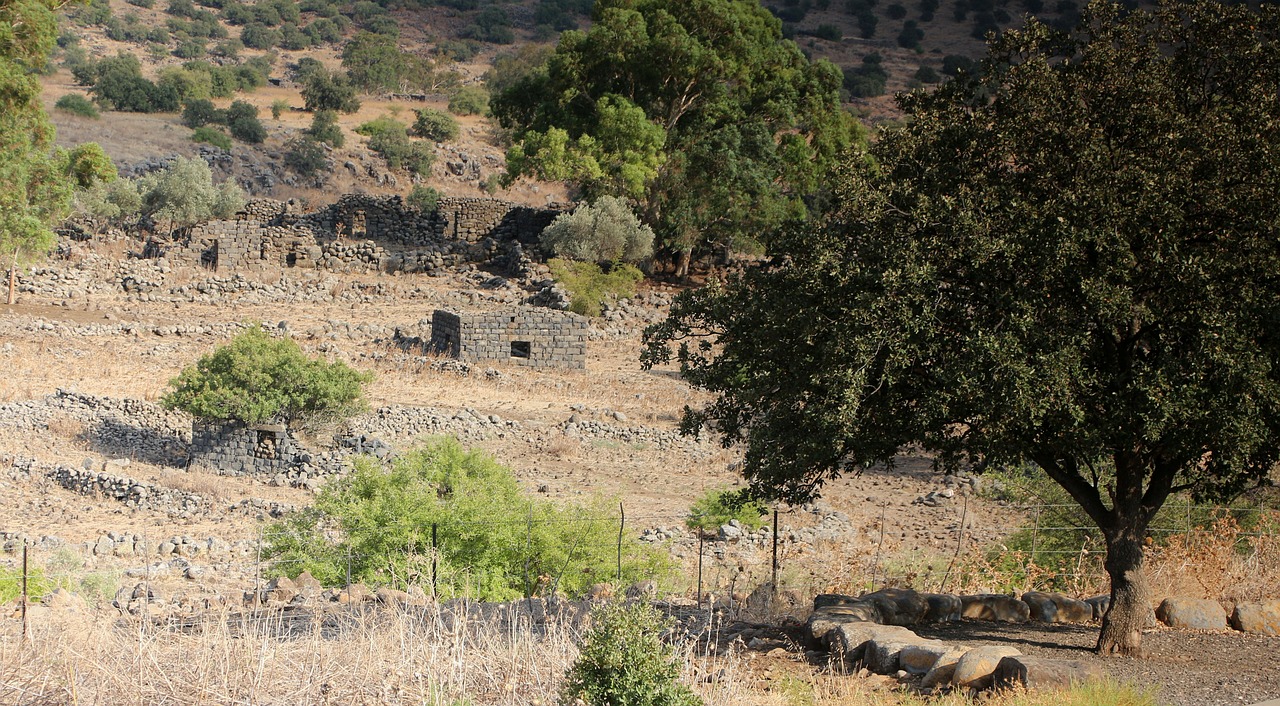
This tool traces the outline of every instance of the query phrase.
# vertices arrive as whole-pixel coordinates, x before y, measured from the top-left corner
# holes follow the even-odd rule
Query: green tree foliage
[[[785,243],[791,262],[682,297],[667,322],[648,332],[647,362],[666,360],[677,340],[683,375],[719,398],[685,418],[686,431],[710,424],[728,442],[746,440],[746,474],[757,492],[801,500],[827,479],[892,457],[912,444],[936,452],[942,466],[1034,463],[1069,493],[1105,535],[1113,601],[1097,645],[1102,653],[1135,653],[1150,596],[1141,568],[1148,523],[1172,492],[1225,497],[1268,479],[1280,457],[1280,278],[1280,158],[1280,94],[1280,8],[1177,1],[1153,14],[1101,3],[1090,6],[1078,31],[1066,36],[1037,21],[1005,33],[992,47],[987,72],[904,98],[907,126],[886,132],[873,148],[874,169],[851,164],[841,175],[836,204],[821,228],[795,229]]]
[[[312,177],[329,169],[332,165],[322,145],[315,139],[304,137],[292,141],[287,145],[283,158],[285,166],[299,175],[306,177]]]
[[[447,113],[435,109],[426,108],[415,111],[416,117],[412,130],[414,135],[439,142],[444,142],[456,139],[459,134],[459,126],[456,120]]]
[[[150,113],[155,112],[176,112],[179,107],[178,93],[173,86],[160,86],[143,77],[139,60],[134,55],[121,53],[115,57],[102,60],[94,68],[95,78],[91,92],[99,103],[110,109],[121,111]]]
[[[172,379],[162,403],[167,409],[182,410],[202,420],[232,420],[250,424],[278,421],[289,423],[340,418],[360,411],[365,405],[362,389],[373,375],[354,370],[340,360],[333,363],[307,357],[295,342],[288,338],[274,339],[259,326],[252,326]]]
[[[860,66],[848,68],[844,71],[844,86],[853,97],[873,97],[885,94],[888,75],[887,70],[883,67],[881,54],[877,53],[872,53],[864,56]]]
[[[66,174],[79,189],[88,189],[98,182],[109,183],[116,180],[118,176],[116,167],[111,159],[98,143],[91,142],[79,145],[71,149],[67,155]]]
[[[478,86],[468,86],[459,90],[451,96],[448,105],[449,112],[458,115],[486,115],[489,111],[489,92]]]
[[[164,170],[146,175],[138,180],[138,188],[142,198],[142,212],[149,217],[167,222],[171,228],[189,225],[213,218],[229,218],[244,204],[244,194],[230,178],[219,185],[213,182],[211,170],[203,160],[179,157]]]
[[[330,71],[321,66],[308,71],[301,93],[304,100],[305,109],[309,111],[330,110],[346,113],[353,113],[359,110],[360,102],[356,96],[357,90],[344,75]]]
[[[51,226],[68,213],[72,191],[72,181],[66,175],[63,156],[54,149],[55,130],[40,102],[40,83],[33,70],[43,66],[57,36],[56,11],[62,4],[48,0],[31,0],[23,2],[0,0],[0,186],[0,256],[0,260],[11,265],[14,258],[24,261],[41,256],[55,243]]]
[[[369,149],[383,157],[389,169],[405,169],[412,173],[423,175],[428,175],[434,159],[434,147],[429,143],[411,140],[405,124],[387,116],[382,116],[374,120],[364,123],[356,128],[356,132],[369,137]]]
[[[724,489],[709,491],[693,503],[685,523],[689,529],[713,534],[718,528],[735,520],[743,527],[753,530],[763,527],[766,508],[763,503],[742,491]]]
[[[594,583],[617,580],[618,518],[603,503],[562,507],[527,497],[520,490],[513,472],[481,451],[467,451],[454,439],[436,439],[385,466],[367,458],[357,462],[353,473],[324,487],[313,507],[294,514],[272,529],[267,555],[279,559],[284,570],[295,576],[305,569],[327,586],[345,583],[349,557],[352,580],[376,584],[429,586],[433,524],[438,547],[437,596],[499,601],[531,594],[580,596]],[[660,575],[667,565],[658,553],[642,547],[633,536],[623,539],[622,581],[634,581]]]
[[[194,129],[190,138],[193,142],[209,144],[217,147],[229,153],[232,148],[232,144],[230,136],[225,132],[217,128],[205,125]]]
[[[406,70],[405,54],[400,50],[394,37],[366,32],[360,32],[344,46],[342,54],[342,65],[353,83],[364,91],[395,90],[399,85],[401,76]]]
[[[854,122],[839,104],[840,71],[828,62],[809,62],[793,43],[782,39],[780,22],[752,0],[603,0],[595,5],[594,23],[589,32],[565,31],[549,61],[493,97],[492,110],[502,127],[512,131],[515,143],[508,153],[508,181],[523,175],[576,184],[588,198],[609,194],[635,198],[667,253],[690,253],[695,247],[725,246],[746,233],[763,233],[789,219],[805,216],[808,202],[822,192],[822,175],[857,137]]]
[[[96,181],[86,189],[80,189],[75,192],[72,210],[78,215],[107,220],[116,220],[132,218],[140,214],[142,206],[142,197],[135,181],[127,179],[118,179],[110,182]]]
[[[226,124],[231,134],[236,139],[251,144],[259,144],[266,140],[266,131],[258,117],[258,109],[251,104],[241,101],[234,101],[226,111]]]
[[[701,706],[702,700],[680,681],[681,664],[672,647],[663,641],[662,636],[674,623],[646,602],[605,604],[593,611],[591,626],[584,638],[579,657],[568,670],[559,701],[562,706],[584,703],[588,706]]]
[[[560,214],[540,235],[540,242],[544,249],[557,256],[574,260],[604,264],[624,262],[638,262],[652,255],[654,231],[639,220],[625,201],[616,197],[604,196],[592,203],[579,205],[574,211]]]
[[[194,129],[211,124],[227,124],[227,113],[216,108],[212,101],[205,99],[192,99],[185,104],[181,117],[181,121],[184,126]]]
[[[98,109],[92,102],[80,94],[69,93],[60,97],[55,104],[55,109],[72,114],[97,120],[100,116]]]
[[[638,283],[645,277],[637,267],[626,264],[618,264],[604,267],[594,262],[553,258],[548,262],[553,278],[567,289],[570,295],[570,310],[581,315],[594,317],[602,314],[604,304],[634,296]]]
[[[411,206],[419,209],[425,213],[437,210],[438,204],[441,194],[434,188],[421,185],[416,185],[406,198],[406,203]]]
[[[337,113],[332,110],[319,110],[314,113],[311,125],[305,132],[306,136],[317,142],[326,143],[335,148],[341,148],[345,142],[345,138],[341,128],[337,123]]]

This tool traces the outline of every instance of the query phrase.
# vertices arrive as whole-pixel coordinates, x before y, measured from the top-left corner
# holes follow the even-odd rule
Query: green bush
[[[603,502],[583,507],[562,506],[523,495],[513,473],[480,450],[467,451],[454,439],[436,439],[385,466],[368,457],[357,459],[350,474],[327,485],[317,497],[314,506],[291,515],[268,531],[267,555],[279,561],[282,572],[294,577],[305,569],[327,586],[345,583],[349,565],[352,579],[374,585],[429,585],[433,524],[437,543],[437,595],[443,598],[462,596],[499,602],[525,595],[582,595],[593,583],[618,579],[618,519]],[[668,571],[665,556],[630,536],[622,542],[622,582],[653,578]]]
[[[482,88],[475,86],[469,86],[459,90],[451,97],[448,106],[448,111],[456,115],[488,115],[490,97],[488,92]]]
[[[405,124],[388,115],[384,115],[358,125],[354,130],[357,134],[371,138],[392,134],[402,134],[407,135],[407,128]]]
[[[737,520],[740,525],[752,530],[759,529],[765,525],[766,508],[760,501],[751,499],[742,491],[724,489],[710,491],[694,502],[686,519],[686,526],[693,531],[713,532],[723,525],[729,524],[731,520]]]
[[[407,197],[406,202],[411,206],[417,208],[423,212],[431,212],[436,210],[438,206],[438,202],[441,195],[436,189],[421,185],[416,185]]]
[[[304,177],[312,177],[328,169],[331,163],[322,146],[316,140],[304,137],[290,142],[284,153],[283,160],[286,167]]]
[[[209,166],[202,159],[177,157],[165,170],[148,174],[135,181],[142,201],[142,213],[158,221],[166,221],[171,229],[213,218],[230,218],[244,203],[244,194],[232,179],[228,179],[220,184],[214,184]]]
[[[227,125],[232,137],[243,142],[251,144],[260,144],[266,140],[266,130],[257,116],[257,107],[242,101],[236,101],[231,104],[227,111]]]
[[[678,680],[682,666],[673,648],[662,641],[662,634],[671,628],[674,622],[646,603],[609,603],[592,612],[592,626],[586,633],[579,656],[567,673],[559,701],[564,706],[581,702],[589,706],[697,706],[703,703],[700,698]]]
[[[273,339],[258,326],[252,326],[169,381],[170,390],[161,401],[167,409],[178,409],[205,420],[235,420],[250,424],[279,420],[290,422],[340,418],[358,412],[365,407],[362,389],[372,378],[371,374],[356,371],[340,361],[332,363],[307,357],[292,339]]]
[[[102,60],[77,77],[80,82],[90,75],[94,77],[92,93],[99,103],[114,110],[145,113],[177,111],[180,103],[177,91],[171,86],[160,86],[142,77],[140,61],[134,56],[122,53],[114,57]]]
[[[99,118],[100,114],[96,106],[89,100],[80,94],[68,93],[59,98],[55,104],[55,109],[72,114],[95,119]]]
[[[638,262],[652,255],[654,234],[651,228],[641,223],[624,200],[610,196],[603,196],[590,205],[582,204],[572,212],[560,214],[540,235],[540,242],[545,249],[559,257],[602,264],[618,262]]]
[[[308,70],[301,93],[306,111],[331,110],[346,113],[353,113],[359,110],[360,102],[356,96],[357,89],[344,76],[321,67]]]
[[[9,607],[22,596],[22,573],[20,567],[11,569],[0,565],[0,606]],[[28,570],[27,583],[27,593],[30,601],[38,601],[56,588],[53,581],[46,577],[44,571],[36,568]]]
[[[226,112],[216,108],[210,99],[195,99],[187,102],[181,116],[181,121],[184,126],[194,129],[211,124],[225,124],[227,120]]]
[[[934,84],[941,81],[941,75],[933,67],[926,65],[921,65],[915,73],[913,78],[924,84]]]
[[[243,28],[240,35],[240,40],[246,48],[265,50],[277,46],[282,40],[282,35],[280,31],[259,23],[252,23]]]
[[[286,112],[290,109],[289,102],[284,99],[276,99],[272,101],[270,108],[273,120],[279,120],[282,114]]]
[[[89,188],[99,182],[109,183],[115,181],[118,177],[117,169],[113,162],[97,142],[89,142],[74,147],[67,153],[66,172],[78,188],[83,189]]]
[[[855,97],[873,97],[885,94],[888,75],[882,64],[882,57],[877,53],[873,53],[864,56],[861,66],[844,69],[844,87]]]
[[[600,316],[604,303],[634,296],[637,284],[644,278],[643,272],[633,266],[623,264],[611,266],[607,272],[597,263],[575,261],[556,258],[548,262],[554,278],[569,291],[571,299],[570,310],[583,316]]]
[[[344,145],[345,139],[341,128],[337,123],[336,112],[332,110],[320,110],[315,112],[310,127],[303,132],[314,141],[326,143],[338,149]]]
[[[410,140],[405,125],[394,119],[386,116],[382,116],[374,120],[364,123],[355,129],[358,134],[369,136],[369,149],[384,158],[389,169],[405,169],[414,174],[428,175],[434,159],[434,150],[432,144]]]
[[[142,201],[136,182],[126,179],[118,179],[109,183],[97,181],[88,188],[76,191],[73,198],[73,209],[76,214],[93,218],[113,220],[132,217],[138,215],[141,209]]]
[[[217,147],[227,152],[231,151],[232,145],[231,138],[224,132],[217,128],[209,126],[196,127],[190,138],[193,142],[209,144]]]
[[[414,135],[440,142],[456,139],[459,133],[459,126],[455,119],[446,113],[428,108],[416,110],[416,117],[412,130]]]

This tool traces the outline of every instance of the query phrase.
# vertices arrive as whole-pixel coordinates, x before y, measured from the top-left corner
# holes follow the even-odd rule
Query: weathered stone
[[[910,589],[888,588],[861,596],[858,602],[875,606],[880,614],[880,622],[887,625],[909,626],[920,623],[929,609],[928,601],[919,593]]]
[[[1157,619],[1171,628],[1221,630],[1227,628],[1227,614],[1220,604],[1213,600],[1178,597],[1170,597],[1161,602],[1155,613]]]
[[[928,641],[909,645],[902,649],[899,658],[900,666],[910,674],[923,675],[933,669],[940,659],[948,655],[955,654],[957,660],[964,650],[940,641]]]
[[[881,630],[865,645],[862,660],[867,669],[878,674],[893,674],[903,668],[901,661],[901,653],[909,647],[925,645],[939,651],[946,651],[947,645],[940,641],[924,639],[909,631],[888,633]]]
[[[377,590],[375,597],[378,602],[385,605],[396,606],[405,606],[410,605],[412,601],[411,597],[407,592],[386,587],[382,587]]]
[[[922,622],[955,622],[961,619],[963,604],[959,596],[948,594],[927,593],[923,595],[928,604],[928,609]]]
[[[879,613],[875,606],[869,604],[855,603],[846,605],[827,605],[814,611],[810,616],[807,622],[808,631],[815,644],[820,645],[827,644],[830,632],[838,626],[853,623],[879,624]]]
[[[292,580],[287,577],[278,577],[269,583],[265,592],[264,598],[267,602],[276,603],[290,603],[298,594],[298,590],[296,585]]]
[[[1001,658],[992,675],[993,687],[1002,688],[1021,686],[1029,689],[1050,688],[1067,688],[1076,684],[1105,677],[1105,671],[1096,664],[1079,660],[1057,660],[1021,655],[1013,655]]]
[[[989,621],[1022,623],[1030,620],[1030,610],[1027,604],[1009,595],[1001,594],[980,594],[961,596],[962,606],[962,614],[963,618]]]
[[[990,686],[997,666],[1003,658],[1021,654],[1019,650],[1011,647],[995,646],[980,646],[967,651],[957,662],[952,680],[954,686],[965,688],[984,689]]]
[[[849,662],[855,662],[865,660],[867,656],[867,649],[874,639],[884,644],[895,643],[902,645],[917,643],[922,639],[904,627],[879,625],[874,623],[846,623],[836,627],[826,636],[831,652],[842,657]]]
[[[1110,607],[1111,597],[1108,593],[1089,598],[1084,601],[1091,606],[1092,612],[1092,619],[1095,621],[1100,621]]]
[[[1059,593],[1046,593],[1031,591],[1023,594],[1020,599],[1029,606],[1030,619],[1042,622],[1051,623],[1081,623],[1090,621],[1093,617],[1093,607],[1089,604]]]
[[[1280,600],[1271,600],[1259,603],[1241,603],[1236,605],[1230,619],[1231,626],[1237,630],[1252,634],[1269,635],[1273,636],[1280,635]]]
[[[293,580],[298,593],[308,599],[312,599],[318,597],[323,590],[322,584],[307,571],[303,571],[300,575]]]
[[[932,688],[951,684],[958,662],[968,650],[964,648],[957,648],[937,658],[921,681],[921,688]]]

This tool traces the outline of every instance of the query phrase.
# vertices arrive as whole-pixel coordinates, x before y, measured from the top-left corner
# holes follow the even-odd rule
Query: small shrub
[[[913,20],[908,20],[896,39],[898,46],[909,49],[918,49],[921,41],[924,37],[924,32],[918,26],[917,22]]]
[[[571,297],[570,310],[584,316],[599,316],[605,303],[634,296],[637,284],[645,277],[637,267],[625,264],[615,265],[606,270],[594,262],[583,262],[554,258],[548,262],[554,279],[561,283],[569,292]]]
[[[900,20],[906,17],[907,11],[903,5],[899,3],[893,3],[886,8],[886,12],[889,18],[896,20]]]
[[[66,172],[80,189],[89,188],[98,182],[109,183],[115,181],[118,177],[117,169],[112,160],[97,142],[89,142],[74,147],[67,154],[67,161]]]
[[[481,87],[470,86],[461,89],[451,97],[448,106],[448,111],[456,115],[486,115],[489,110],[489,93]]]
[[[584,703],[588,706],[699,706],[703,701],[678,680],[682,667],[672,647],[662,641],[662,635],[674,622],[646,603],[610,603],[592,612],[592,626],[586,633],[579,657],[569,669],[560,696],[560,704]]]
[[[11,569],[0,565],[0,604],[8,607],[22,596],[22,575],[21,568],[15,568]],[[40,569],[29,569],[27,579],[28,596],[30,601],[37,601],[56,588],[53,581],[46,577],[44,571]]]
[[[437,209],[439,199],[441,195],[436,189],[421,185],[416,185],[407,197],[406,201],[410,206],[415,207],[424,212],[431,212]]]
[[[819,24],[817,28],[813,31],[813,35],[821,39],[829,41],[838,42],[842,40],[843,36],[843,32],[838,26],[831,24]]]
[[[275,99],[271,105],[271,110],[272,118],[278,121],[283,113],[289,110],[289,104],[287,100],[281,99]]]
[[[750,499],[744,492],[725,489],[710,491],[694,502],[686,519],[686,526],[691,530],[706,532],[715,532],[721,525],[729,524],[731,520],[737,520],[740,525],[754,531],[764,526],[765,506],[757,500]]]
[[[257,107],[242,101],[236,101],[228,108],[226,116],[226,123],[231,134],[235,139],[251,144],[260,144],[266,140],[266,130],[257,116]]]
[[[948,55],[944,57],[941,70],[943,74],[950,76],[956,76],[963,72],[971,72],[975,69],[975,64],[974,60],[968,57],[960,55]]]
[[[932,66],[922,65],[918,69],[914,74],[913,78],[924,84],[934,84],[941,81],[941,76]]]
[[[332,110],[345,113],[354,113],[360,109],[360,102],[356,96],[357,89],[342,75],[321,67],[309,69],[301,92],[306,110],[312,111],[325,110]]]
[[[59,98],[54,107],[58,110],[68,113],[94,119],[100,118],[100,114],[97,107],[89,100],[85,97],[79,94],[66,94]]]
[[[184,126],[194,129],[211,124],[225,124],[227,120],[226,112],[216,108],[210,99],[196,99],[188,101],[181,115],[181,121]]]
[[[427,108],[415,111],[417,116],[412,129],[414,135],[440,142],[456,139],[459,133],[459,126],[455,119],[446,113],[433,109]]]
[[[872,97],[883,95],[886,89],[888,74],[882,64],[882,60],[879,54],[873,53],[864,56],[862,66],[848,68],[844,72],[844,87],[854,97]]]
[[[289,169],[302,176],[310,178],[330,168],[330,161],[320,143],[313,139],[303,138],[291,141],[287,147],[283,157],[284,165]]]
[[[543,247],[560,257],[603,264],[617,262],[637,262],[646,258],[652,253],[654,234],[651,228],[641,223],[624,200],[606,195],[590,205],[581,205],[572,212],[561,214],[539,236]]]
[[[209,144],[219,148],[226,152],[230,152],[232,145],[231,138],[224,132],[217,128],[209,126],[196,127],[190,138],[193,142]]]
[[[314,115],[310,127],[303,132],[314,141],[326,143],[335,148],[339,148],[344,145],[345,139],[341,128],[337,123],[337,116],[334,110],[319,110]]]
[[[255,325],[184,370],[169,382],[170,391],[163,397],[162,404],[168,409],[178,409],[205,420],[233,420],[253,424],[277,420],[293,421],[321,417],[343,417],[364,408],[363,386],[372,379],[371,374],[356,371],[340,361],[332,363],[307,357],[292,339],[274,339]]]

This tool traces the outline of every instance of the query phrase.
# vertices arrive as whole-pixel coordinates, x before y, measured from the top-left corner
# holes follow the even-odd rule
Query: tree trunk
[[[1141,644],[1143,627],[1150,609],[1150,591],[1143,569],[1144,554],[1143,541],[1144,530],[1136,527],[1107,534],[1107,554],[1104,565],[1111,582],[1111,604],[1103,619],[1097,646],[1098,654],[1105,656],[1120,655],[1138,657],[1143,655]]]
[[[677,255],[677,266],[676,277],[682,281],[688,277],[692,252],[691,250],[680,250]]]

